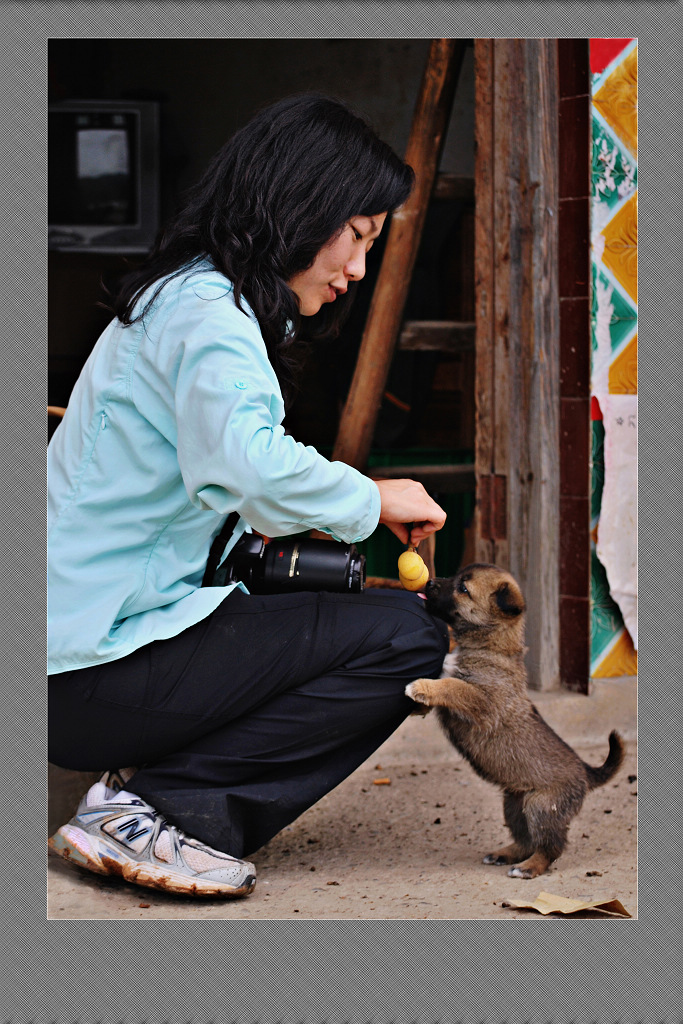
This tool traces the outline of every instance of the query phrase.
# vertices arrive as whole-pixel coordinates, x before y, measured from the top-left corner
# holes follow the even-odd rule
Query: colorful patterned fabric
[[[637,360],[637,39],[594,39],[590,41],[592,116],[592,193],[591,218],[592,303],[591,318],[592,346],[591,386],[592,396],[591,528],[591,677],[608,677],[637,673],[637,590],[636,586]]]

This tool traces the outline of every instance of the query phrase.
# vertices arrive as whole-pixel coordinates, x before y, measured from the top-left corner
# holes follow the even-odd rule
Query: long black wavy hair
[[[208,257],[215,269],[232,281],[238,306],[243,295],[256,315],[286,402],[293,396],[301,360],[301,322],[297,299],[287,283],[293,275],[310,267],[319,251],[340,232],[351,217],[393,211],[407,199],[414,183],[414,173],[365,121],[338,100],[317,94],[291,96],[264,109],[233,135],[218,152],[199,181],[186,194],[183,206],[159,236],[145,263],[122,279],[111,308],[122,323],[129,325],[145,316],[167,277],[177,275]],[[335,337],[348,311],[352,290],[325,307],[306,326],[307,338]],[[134,310],[143,292],[159,283],[141,310]]]

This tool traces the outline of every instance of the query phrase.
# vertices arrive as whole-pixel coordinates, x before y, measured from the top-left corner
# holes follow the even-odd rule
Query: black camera
[[[364,590],[366,574],[365,556],[360,554],[355,546],[332,541],[294,538],[271,540],[268,544],[257,534],[244,534],[212,576],[210,585],[221,586],[237,581],[243,582],[251,594],[266,594],[302,591],[321,591],[359,593]]]

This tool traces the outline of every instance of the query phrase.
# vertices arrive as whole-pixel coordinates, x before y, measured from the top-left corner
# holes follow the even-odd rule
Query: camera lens
[[[242,536],[224,561],[213,573],[210,583],[204,585],[222,586],[238,580],[244,583],[251,594],[283,593],[297,591],[321,591],[359,593],[364,590],[366,577],[365,556],[361,555],[355,546],[332,541],[290,538],[273,540],[266,545],[259,535],[249,533]]]
[[[272,540],[267,546],[262,561],[263,569],[260,583],[266,592],[304,591],[303,590],[360,593],[365,587],[365,557],[360,555],[355,545],[346,545],[326,540],[289,540]]]

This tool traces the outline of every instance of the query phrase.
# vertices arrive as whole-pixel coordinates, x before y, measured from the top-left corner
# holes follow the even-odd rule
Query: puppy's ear
[[[525,605],[522,595],[518,587],[513,583],[506,581],[499,585],[494,594],[496,602],[500,610],[506,615],[510,617],[515,617],[525,611]]]

